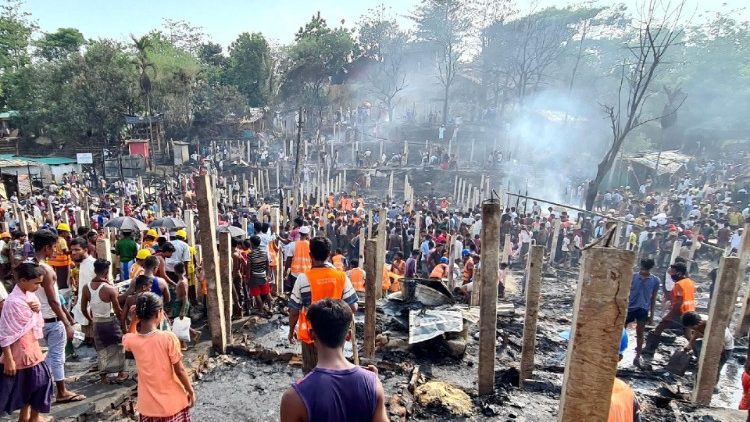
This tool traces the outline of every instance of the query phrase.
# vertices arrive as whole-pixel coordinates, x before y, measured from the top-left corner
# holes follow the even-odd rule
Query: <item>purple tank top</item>
[[[360,367],[355,367],[347,370],[338,370],[315,368],[306,376],[291,386],[299,395],[306,408],[309,422],[337,421],[358,422],[371,422],[377,402],[376,384],[376,377],[374,373]]]

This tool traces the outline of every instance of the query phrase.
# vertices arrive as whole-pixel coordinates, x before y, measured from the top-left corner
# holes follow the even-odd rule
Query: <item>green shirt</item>
[[[115,247],[116,252],[119,256],[121,262],[125,263],[134,260],[136,256],[138,251],[138,247],[135,241],[131,238],[123,238],[118,240]]]

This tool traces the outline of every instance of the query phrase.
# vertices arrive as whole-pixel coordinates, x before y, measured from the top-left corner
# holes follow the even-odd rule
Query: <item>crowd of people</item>
[[[192,240],[184,227],[107,230],[108,222],[127,216],[149,225],[167,217],[181,218],[188,211],[198,212],[191,174],[166,179],[157,196],[146,196],[134,182],[95,185],[91,174],[71,175],[47,194],[21,199],[14,196],[0,210],[6,229],[0,235],[0,278],[5,286],[0,292],[0,344],[3,348],[4,375],[0,384],[0,411],[22,410],[22,420],[35,420],[37,413],[48,411],[53,390],[56,402],[81,401],[86,397],[65,388],[66,344],[75,338],[96,348],[101,383],[122,383],[130,377],[124,346],[138,361],[139,411],[144,417],[186,418],[195,396],[181,364],[182,352],[202,334],[191,327],[187,336],[177,337],[168,327],[191,317],[193,309],[204,309],[207,290],[200,253],[195,241],[201,230],[198,218],[184,223],[192,227]],[[383,266],[382,295],[399,291],[403,277],[441,280],[459,297],[469,301],[480,268],[482,219],[478,203],[470,209],[455,209],[449,196],[439,198],[431,192],[415,202],[366,204],[364,195],[331,192],[320,200],[289,205],[275,222],[269,198],[254,190],[242,195],[236,176],[217,177],[219,229],[232,232],[231,249],[234,316],[275,313],[277,304],[285,304],[289,314],[289,340],[302,342],[303,369],[316,375],[285,395],[293,414],[301,401],[310,412],[320,383],[333,383],[343,390],[354,378],[336,381],[338,371],[360,377],[369,390],[383,391],[367,374],[352,370],[337,356],[345,329],[323,334],[336,318],[349,321],[366,289],[360,241],[377,235],[378,227],[385,227],[386,257]],[[531,244],[544,245],[546,257],[561,271],[576,268],[585,245],[612,232],[619,246],[638,251],[640,270],[634,274],[626,323],[636,322],[636,365],[641,365],[641,356],[655,351],[662,329],[683,328],[691,350],[698,347],[701,321],[695,321],[695,286],[689,275],[697,271],[699,257],[713,263],[720,254],[737,253],[744,224],[750,220],[750,200],[745,186],[734,182],[738,171],[736,166],[708,163],[700,167],[700,178],[681,177],[667,193],[654,190],[649,179],[636,192],[627,187],[601,193],[594,212],[583,212],[573,207],[543,207],[536,201],[519,199],[502,211],[500,239],[508,238],[497,273],[499,294],[504,294],[506,274],[511,268],[522,269]],[[646,340],[646,324],[653,320],[659,295],[667,313]],[[103,239],[113,239],[111,252],[96,247]],[[38,340],[43,338],[49,350],[45,356],[38,347]],[[314,312],[318,303],[326,303],[318,313]],[[727,339],[726,351],[734,345]]]

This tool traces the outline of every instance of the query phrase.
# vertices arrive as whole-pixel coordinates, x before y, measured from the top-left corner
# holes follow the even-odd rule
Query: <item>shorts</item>
[[[648,319],[648,310],[644,309],[633,309],[628,311],[625,324],[629,324],[632,322],[636,321],[639,323],[645,323]]]
[[[254,286],[249,287],[250,295],[253,297],[258,297],[262,295],[269,295],[270,293],[270,285],[267,281],[266,283],[260,285]]]

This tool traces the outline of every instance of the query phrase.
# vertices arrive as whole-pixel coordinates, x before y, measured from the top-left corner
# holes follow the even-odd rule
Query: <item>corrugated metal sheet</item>
[[[639,164],[651,169],[656,169],[659,176],[666,174],[672,174],[676,173],[686,165],[693,157],[683,154],[676,150],[671,151],[653,152],[624,156],[623,160]]]
[[[63,157],[33,157],[17,156],[10,154],[0,154],[0,160],[11,161],[16,161],[23,162],[23,164],[19,164],[25,166],[27,161],[33,164],[35,163],[42,164],[51,165],[55,165],[76,164],[77,162],[75,158]]]

